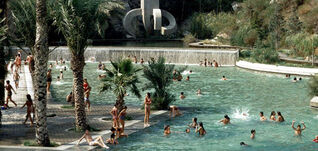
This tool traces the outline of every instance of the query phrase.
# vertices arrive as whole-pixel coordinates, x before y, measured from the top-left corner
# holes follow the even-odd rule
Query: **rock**
[[[313,107],[318,108],[318,96],[313,97],[310,101],[310,106]]]

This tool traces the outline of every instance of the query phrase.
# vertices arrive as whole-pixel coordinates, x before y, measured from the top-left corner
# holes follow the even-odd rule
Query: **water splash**
[[[181,73],[183,75],[193,74],[195,72],[190,72],[190,70],[186,70]]]
[[[65,65],[60,66],[62,65],[56,65],[56,69],[64,69],[66,66],[67,70],[69,68]]]
[[[249,121],[251,117],[250,117],[249,113],[249,109],[237,109],[239,108],[235,109],[236,110],[232,113],[231,117],[235,119],[241,119],[239,120]]]

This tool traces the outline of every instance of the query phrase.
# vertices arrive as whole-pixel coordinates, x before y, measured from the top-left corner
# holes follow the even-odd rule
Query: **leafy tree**
[[[121,59],[123,60],[118,60],[114,62],[112,60],[111,63],[111,69],[105,69],[107,74],[108,75],[104,78],[102,80],[101,92],[107,91],[108,90],[112,90],[115,95],[117,96],[116,105],[119,110],[120,111],[123,107],[125,103],[124,102],[124,98],[127,94],[127,90],[130,90],[133,94],[139,98],[141,97],[140,91],[137,86],[136,84],[140,82],[139,81],[137,74],[141,69],[134,66],[131,61],[130,59]]]
[[[290,34],[295,34],[301,31],[302,27],[302,23],[299,19],[297,12],[297,10],[298,9],[294,8],[291,15],[288,19],[286,23],[286,26],[287,34],[292,35]]]
[[[169,86],[173,81],[173,77],[172,73],[174,69],[175,66],[171,64],[165,64],[165,60],[163,57],[159,57],[158,61],[153,60],[148,62],[148,65],[143,65],[143,70],[144,74],[142,75],[150,82],[145,85],[144,89],[154,89],[155,91],[152,95],[152,105],[153,105],[155,109],[168,109],[170,103],[176,101],[175,96],[170,93],[169,92]]]
[[[106,26],[101,24],[97,14],[102,11],[107,13],[107,10],[103,9],[108,7],[99,7],[106,3],[109,5],[113,3],[117,3],[116,1],[108,0],[58,0],[58,8],[55,9],[54,16],[55,24],[63,35],[67,43],[67,45],[71,54],[71,68],[73,72],[73,91],[75,103],[76,127],[77,130],[85,130],[88,126],[86,121],[86,117],[84,101],[83,78],[83,71],[85,63],[84,53],[88,45],[87,41],[89,37],[89,33]],[[103,34],[103,31],[99,32]]]
[[[272,4],[273,6],[273,13],[271,17],[270,18],[269,30],[270,34],[270,39],[271,47],[275,49],[276,51],[279,47],[279,43],[281,40],[284,34],[284,29],[283,27],[284,23],[284,19],[281,13],[281,7],[276,1]]]
[[[0,23],[1,27],[0,28],[0,74],[0,105],[2,105],[4,104],[5,96],[5,80],[7,72],[7,65],[5,61],[5,54],[4,49],[5,43],[3,42],[7,39],[6,35],[7,27],[8,26],[4,25],[4,18]],[[2,113],[0,109],[0,128],[1,126]]]

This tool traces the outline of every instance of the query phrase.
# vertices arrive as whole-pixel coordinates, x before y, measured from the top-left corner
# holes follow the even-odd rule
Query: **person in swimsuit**
[[[221,122],[225,125],[230,124],[230,119],[228,115],[226,115],[225,114],[224,119],[223,119],[218,122]]]
[[[124,132],[123,128],[117,127],[116,130],[116,134],[117,138],[125,137],[129,137],[128,136],[127,134],[124,134]]]
[[[276,115],[275,111],[272,111],[270,116],[270,120],[275,121],[276,121]]]
[[[247,146],[249,145],[243,142],[240,142],[240,145],[243,146]]]
[[[228,79],[224,76],[223,75],[221,80],[223,80],[223,81]]]
[[[188,77],[187,75],[186,81],[189,81],[190,79],[189,75]]]
[[[260,114],[260,121],[266,121],[267,120],[266,117],[265,117],[263,112],[260,112],[259,116]]]
[[[198,89],[196,93],[197,95],[201,95],[201,89]]]
[[[27,97],[27,101],[26,102],[21,108],[22,110],[26,105],[27,107],[27,113],[25,121],[22,123],[24,124],[26,123],[28,119],[29,119],[31,123],[30,122],[30,126],[33,126],[33,123],[35,115],[35,110],[33,104],[33,102],[30,95],[28,94],[25,96]],[[33,113],[33,118],[31,117],[31,113]]]
[[[47,73],[47,92],[49,93],[50,92],[50,88],[52,80],[51,69],[49,69]]]
[[[295,121],[293,119],[292,124],[292,128],[294,129],[296,137],[297,136],[301,136],[302,131],[306,129],[306,127],[304,123],[305,122],[301,122],[304,127],[302,128],[301,129],[301,125],[298,125],[296,129],[294,126]]]
[[[107,144],[114,144],[114,145],[118,144],[118,142],[116,138],[116,130],[113,126],[111,129],[111,131],[112,133],[110,138],[106,140]]]
[[[102,62],[99,62],[98,67],[99,70],[102,70]]]
[[[176,106],[175,105],[171,105],[170,108],[170,112],[169,116],[170,118],[173,117],[182,115],[182,113],[180,113],[180,109]]]
[[[188,125],[190,128],[196,128],[198,126],[197,119],[195,116],[192,120],[192,123]]]
[[[293,83],[297,82],[297,78],[295,76],[294,79],[292,81]]]
[[[101,136],[97,137],[94,141],[88,130],[86,130],[84,134],[78,141],[77,145],[79,145],[81,141],[85,138],[86,142],[91,146],[100,146],[100,147],[108,149],[109,147],[104,144],[103,139]]]
[[[15,84],[16,89],[18,89],[19,85],[19,81],[20,77],[18,72],[16,69],[13,75],[13,77]]]
[[[151,107],[152,100],[151,99],[151,98],[149,91],[146,95],[144,102],[145,106],[145,112],[144,123],[144,127],[146,127],[150,126],[149,123],[149,119]]]
[[[217,63],[214,59],[213,61],[213,65],[215,68],[219,67],[218,62]]]
[[[118,116],[119,116],[119,123],[120,123],[122,127],[121,126],[122,130],[122,133],[124,133],[125,124],[125,120],[127,112],[126,113],[127,109],[127,105],[126,107],[125,105],[121,111]]]
[[[75,103],[73,99],[73,95],[71,91],[70,94],[66,96],[66,101],[71,104],[73,105],[71,106],[74,106],[74,102]]]
[[[16,92],[10,84],[10,81],[8,80],[7,79],[6,84],[7,84],[5,88],[7,91],[6,106],[9,107],[8,102],[9,104],[9,99],[16,107],[17,105],[12,99],[12,90],[16,95],[17,93]]]
[[[313,139],[313,142],[318,143],[318,135],[314,138],[316,139]]]
[[[171,126],[167,125],[164,127],[164,135],[166,136],[170,134],[171,134],[170,127]]]
[[[206,132],[203,126],[203,123],[201,122],[200,121],[199,126],[198,128],[197,126],[195,131],[196,133],[199,132],[200,136],[202,136],[206,134]]]
[[[144,63],[144,59],[142,58],[141,57],[140,64],[143,64]]]
[[[277,112],[278,117],[277,118],[277,122],[284,122],[285,121],[283,115],[282,117],[281,112]]]
[[[89,99],[91,88],[87,81],[86,77],[83,82],[84,94],[84,98],[85,104],[88,108],[88,111],[90,111],[90,100]]]
[[[134,56],[134,63],[137,64],[138,62],[137,58],[138,57]]]
[[[60,79],[64,79],[63,70],[62,68],[60,71]]]
[[[184,131],[187,133],[190,133],[190,128],[188,128]]]
[[[21,72],[21,55],[19,52],[18,55],[17,55],[15,60],[16,64],[16,68],[17,66],[16,70],[20,70],[20,74]]]
[[[253,129],[252,131],[251,129],[251,134],[250,138],[253,139],[255,138],[256,131]]]
[[[185,99],[185,97],[184,92],[181,92],[179,97],[181,100]]]
[[[113,123],[113,127],[119,127],[118,118],[118,110],[116,106],[118,104],[115,104],[111,111],[110,112],[110,113],[112,117]]]

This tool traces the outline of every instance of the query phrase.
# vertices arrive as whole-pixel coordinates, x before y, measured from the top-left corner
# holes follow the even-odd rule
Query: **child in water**
[[[250,138],[253,139],[255,138],[256,131],[253,129],[252,131],[251,129],[251,134]]]

